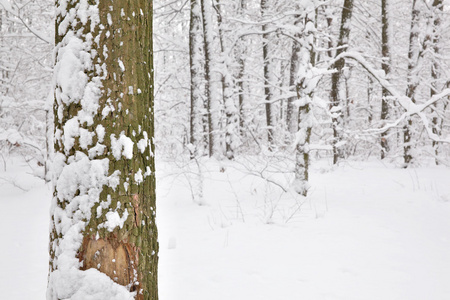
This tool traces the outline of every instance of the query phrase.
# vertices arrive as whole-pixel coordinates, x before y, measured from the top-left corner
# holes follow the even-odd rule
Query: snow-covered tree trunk
[[[293,48],[298,52],[295,56],[297,65],[297,73],[296,86],[299,105],[298,111],[297,130],[295,141],[296,150],[295,173],[295,177],[293,185],[296,192],[306,197],[309,187],[308,179],[309,181],[310,149],[310,141],[312,129],[314,122],[314,116],[312,110],[312,105],[315,91],[318,82],[321,75],[315,67],[315,53],[314,48],[316,28],[316,3],[312,0],[307,0],[302,3],[301,7],[305,12],[304,20],[298,24],[302,24],[301,43],[298,47]]]
[[[227,49],[223,28],[224,24],[222,14],[222,6],[219,0],[216,0],[214,7],[217,14],[219,36],[221,55],[222,59],[221,60],[222,65],[221,70],[222,93],[225,110],[226,119],[225,138],[225,155],[230,160],[234,158],[234,152],[236,145],[238,142],[238,131],[239,125],[238,110],[234,102],[233,95],[233,82],[232,75],[229,70],[230,58],[227,54],[228,47]]]
[[[220,99],[219,86],[220,80],[217,75],[218,75],[217,70],[215,70],[215,62],[213,58],[214,54],[214,28],[212,22],[212,11],[211,13],[212,0],[201,0],[201,8],[203,24],[204,49],[205,61],[205,78],[206,82],[205,93],[208,118],[209,156],[217,155],[221,153],[220,146],[219,124],[220,120]]]
[[[296,107],[293,103],[299,98],[297,97],[293,96],[288,98],[287,107],[286,118],[286,122],[287,128],[289,133],[294,133],[297,131],[298,119],[297,121]],[[291,87],[295,86],[297,78],[298,72],[299,63],[299,59],[298,55],[300,50],[300,44],[297,42],[293,42],[291,55],[290,62],[290,75],[289,86]],[[301,38],[299,34],[294,35],[297,39]]]
[[[274,135],[274,126],[275,120],[274,113],[272,105],[273,92],[271,86],[273,82],[272,77],[272,67],[271,60],[269,56],[269,47],[270,35],[268,32],[269,27],[268,23],[263,23],[262,27],[263,35],[262,33],[263,43],[262,48],[263,56],[263,65],[264,87],[264,97],[267,129],[268,147],[269,151],[273,151],[275,146]],[[261,0],[260,6],[261,10],[261,14],[264,19],[270,6],[269,0]]]
[[[240,137],[242,138],[244,137],[245,117],[244,111],[245,95],[245,83],[244,85],[245,78],[244,78],[246,71],[246,63],[245,56],[246,50],[245,39],[243,36],[238,42],[236,47],[237,55],[237,60],[239,67],[237,78],[238,103],[239,107],[238,106],[239,112],[239,127]],[[246,0],[240,0],[237,11],[237,14],[242,17],[244,16],[244,12],[246,8]]]
[[[189,44],[190,76],[190,148],[190,152],[191,158],[195,157],[199,149],[199,145],[202,141],[202,113],[204,109],[201,88],[202,84],[202,80],[201,76],[202,72],[202,58],[201,54],[202,40],[201,42],[202,35],[201,10],[199,2],[200,0],[191,0],[190,13]]]
[[[340,155],[339,146],[341,139],[343,122],[342,117],[342,102],[340,98],[340,87],[342,74],[342,70],[345,65],[345,59],[340,59],[332,66],[337,70],[332,74],[331,81],[330,99],[331,105],[330,109],[332,114],[333,142],[332,144],[333,148],[333,163],[336,164]],[[337,44],[336,56],[339,56],[343,52],[349,41],[349,38],[351,26],[351,20],[353,9],[353,0],[345,0],[342,10],[341,21],[338,43]]]
[[[409,39],[408,58],[407,81],[407,85],[406,96],[414,103],[416,103],[416,90],[419,84],[419,79],[417,75],[417,62],[419,58],[419,50],[417,45],[418,41],[419,31],[419,24],[420,12],[416,6],[417,0],[413,0],[412,7],[412,13],[410,31]],[[413,158],[411,151],[411,146],[412,127],[413,123],[410,116],[406,121],[406,123],[403,128],[403,145],[404,153],[403,155],[405,167],[407,167],[411,162]]]
[[[430,96],[432,97],[438,93],[440,87],[441,75],[441,68],[439,62],[440,47],[439,42],[440,44],[441,19],[441,15],[443,12],[443,0],[434,0],[431,7],[433,19],[433,28],[432,47],[431,51],[433,55],[432,59],[431,70],[432,84],[431,82]],[[432,120],[433,128],[433,133],[439,136],[441,135],[443,122],[443,118],[438,115],[440,114],[435,112],[440,111],[442,115],[444,111],[445,112],[448,102],[441,101],[434,105],[435,115]],[[440,164],[439,161],[440,143],[436,141],[432,142],[436,158],[435,159],[436,165]]]
[[[238,61],[239,67],[239,71],[237,81],[238,98],[239,112],[239,127],[240,137],[243,138],[245,130],[244,131],[245,123],[245,114],[244,110],[245,100],[245,83],[244,85],[245,78],[244,80],[245,72],[245,59],[239,56]]]
[[[389,35],[389,23],[387,1],[389,0],[381,0],[381,15],[382,27],[381,32],[382,54],[382,62],[381,67],[384,72],[386,77],[388,77],[390,72],[390,66],[391,62],[390,58]],[[391,95],[390,94],[387,89],[383,87],[382,90],[381,113],[381,117],[380,118],[382,122],[388,120],[389,109],[387,101],[387,97]],[[381,133],[380,147],[381,145],[381,159],[385,158],[389,150],[388,139],[387,141],[388,131],[385,131]]]
[[[158,299],[157,279],[158,245],[156,222],[154,153],[153,98],[152,1],[100,0],[91,1],[79,0],[57,0],[56,5],[56,37],[54,86],[55,90],[54,112],[55,116],[54,194],[51,210],[50,257],[50,270],[47,299],[138,299],[153,300]]]

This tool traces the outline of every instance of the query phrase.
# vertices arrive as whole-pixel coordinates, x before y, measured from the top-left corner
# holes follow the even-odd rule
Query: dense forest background
[[[252,168],[248,161],[259,160],[284,172],[294,174],[293,185],[298,193],[306,195],[309,165],[316,159],[327,158],[335,164],[348,160],[384,159],[401,167],[431,163],[447,165],[449,134],[448,88],[449,82],[449,27],[448,6],[444,0],[413,1],[287,1],[283,0],[197,1],[161,1],[154,1],[154,34],[156,141],[157,152],[166,159],[196,160],[203,157],[241,161]],[[0,8],[0,156],[5,167],[7,159],[14,153],[24,156],[39,175],[48,179],[47,161],[51,153],[52,119],[52,101],[53,1],[16,1],[2,0]],[[263,175],[262,170],[249,170]]]

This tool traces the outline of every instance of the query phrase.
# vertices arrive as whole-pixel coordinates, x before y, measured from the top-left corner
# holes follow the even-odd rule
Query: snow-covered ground
[[[399,169],[376,162],[367,163],[351,162],[332,169],[326,162],[316,163],[312,170],[310,195],[306,200],[290,192],[284,193],[280,187],[244,170],[243,164],[229,164],[214,162],[202,162],[204,200],[192,200],[191,186],[198,192],[198,176],[188,172],[196,169],[192,166],[179,168],[173,164],[161,163],[157,166],[158,221],[160,237],[160,300],[228,300],[367,299],[450,299],[450,169],[442,167]],[[18,160],[8,166],[7,172],[0,171],[0,299],[45,299],[47,272],[47,248],[51,189],[30,174],[26,165]],[[269,179],[279,183],[290,179],[280,172]]]

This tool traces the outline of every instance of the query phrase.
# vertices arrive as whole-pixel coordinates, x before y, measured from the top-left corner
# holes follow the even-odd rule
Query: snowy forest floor
[[[400,169],[377,162],[349,162],[333,168],[324,161],[315,162],[311,172],[310,197],[302,198],[245,170],[244,164],[209,161],[202,161],[203,187],[203,200],[193,200],[191,190],[198,194],[198,178],[192,166],[161,162],[157,166],[157,213],[160,247],[159,286],[161,300],[225,300],[370,299],[450,299],[450,169],[442,167],[424,167],[412,169]],[[31,175],[24,162],[11,159],[6,173],[0,170],[0,299],[45,299],[48,263],[47,252],[51,188]],[[270,179],[277,182],[289,181],[289,175],[276,173]]]

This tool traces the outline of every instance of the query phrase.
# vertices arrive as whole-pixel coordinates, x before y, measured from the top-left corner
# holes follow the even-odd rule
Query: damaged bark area
[[[82,263],[82,270],[94,268],[105,274],[118,284],[125,286],[129,286],[130,291],[134,291],[139,290],[139,282],[137,276],[137,266],[139,263],[139,249],[133,245],[124,241],[118,240],[116,236],[112,234],[110,238],[101,239],[103,238],[96,239],[95,237],[85,237],[83,240],[82,250],[80,253],[79,258]]]
[[[135,245],[135,243],[130,241],[127,234],[119,231],[119,235],[113,232],[102,238],[98,236],[88,235],[84,237],[82,245],[78,254],[78,258],[82,266],[81,269],[86,270],[94,268],[105,274],[118,284],[128,287],[131,292],[142,290],[141,280],[138,268],[141,249]],[[132,228],[135,232],[140,225],[139,198],[138,193],[131,196],[131,203],[133,207],[133,213],[129,218],[126,228]],[[141,299],[139,296],[135,299]],[[134,241],[136,239],[130,238]]]

